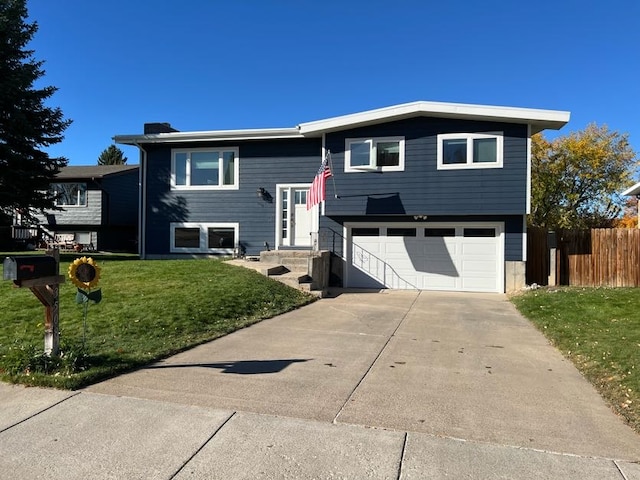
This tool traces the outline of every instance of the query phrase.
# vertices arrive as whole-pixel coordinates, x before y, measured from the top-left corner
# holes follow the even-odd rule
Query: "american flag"
[[[331,170],[329,164],[330,152],[328,151],[319,168],[315,176],[307,196],[307,210],[310,210],[314,206],[324,201],[325,199],[326,179],[332,176]]]

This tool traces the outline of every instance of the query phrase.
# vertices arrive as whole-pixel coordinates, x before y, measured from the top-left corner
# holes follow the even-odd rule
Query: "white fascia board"
[[[249,140],[275,139],[288,138],[303,138],[298,128],[274,128],[272,129],[254,129],[184,132],[159,133],[157,134],[117,135],[113,137],[115,143],[130,145],[160,143],[174,143],[200,141],[226,141]]]
[[[640,182],[634,185],[623,192],[622,193],[623,196],[627,196],[640,195]]]
[[[344,129],[364,126],[389,121],[418,116],[429,116],[447,118],[454,118],[528,124],[532,125],[532,133],[536,133],[545,129],[558,129],[565,125],[570,119],[570,112],[564,111],[532,109],[526,108],[466,104],[420,101],[393,106],[311,122],[303,123],[298,126],[302,134],[306,136]]]

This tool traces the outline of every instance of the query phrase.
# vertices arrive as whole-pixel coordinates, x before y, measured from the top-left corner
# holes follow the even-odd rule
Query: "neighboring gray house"
[[[165,124],[145,124],[144,134],[115,136],[115,142],[141,148],[141,258],[157,258],[199,255],[229,255],[239,251],[254,256],[267,249],[330,250],[337,261],[332,263],[332,278],[346,287],[377,288],[381,287],[500,292],[522,287],[525,281],[526,243],[526,216],[530,209],[531,167],[531,135],[546,129],[559,129],[569,121],[569,112],[493,106],[428,102],[415,102],[301,124],[292,128],[180,132]],[[327,180],[327,201],[307,211],[306,200],[314,176],[329,150],[333,177]]]
[[[50,188],[57,196],[56,205],[62,209],[49,211],[38,217],[41,226],[45,233],[47,243],[70,249],[79,244],[84,249],[92,249],[110,251],[137,251],[139,184],[139,165],[105,165],[103,166],[68,166],[63,168]]]

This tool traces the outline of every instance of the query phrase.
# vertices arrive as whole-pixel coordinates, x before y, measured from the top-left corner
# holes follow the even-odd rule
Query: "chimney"
[[[179,132],[175,129],[168,123],[161,123],[158,122],[154,123],[144,123],[144,134],[151,134],[166,133]]]

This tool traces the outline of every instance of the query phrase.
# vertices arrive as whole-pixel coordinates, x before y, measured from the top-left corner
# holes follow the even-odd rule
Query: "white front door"
[[[306,204],[308,192],[308,189],[293,189],[293,193],[294,205],[292,219],[291,219],[293,234],[293,245],[298,246],[311,246],[311,215],[312,211],[307,209]]]
[[[296,184],[297,185],[277,185],[277,206],[276,227],[277,245],[287,247],[310,247],[312,244],[312,233],[317,226],[318,206],[307,211],[306,204],[309,186]]]

